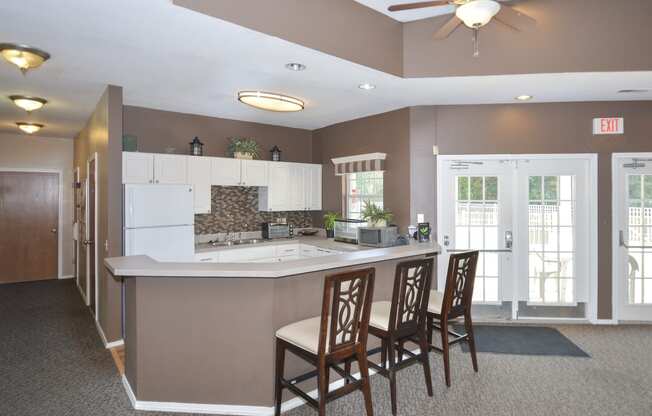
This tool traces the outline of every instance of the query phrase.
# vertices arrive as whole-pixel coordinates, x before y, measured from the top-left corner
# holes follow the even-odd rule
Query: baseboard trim
[[[122,375],[122,382],[132,406],[135,410],[180,413],[188,413],[237,416],[274,416],[274,407],[237,405],[207,404],[168,402],[141,401],[137,399],[125,375]],[[281,408],[282,413],[286,412],[301,406],[306,403],[303,399],[296,397],[282,403]],[[329,390],[333,390],[344,386],[344,378],[329,384]],[[316,400],[318,393],[316,389],[306,393],[312,398]],[[369,375],[373,375],[378,372],[370,368]],[[360,373],[355,373],[352,377],[360,377]],[[418,354],[420,350],[416,349],[412,352]],[[408,354],[403,357],[409,358]]]
[[[614,319],[596,319],[591,321],[591,323],[594,325],[619,325],[619,321]]]
[[[69,279],[72,279],[76,277],[73,275],[66,275],[65,276],[61,276],[60,275],[59,280]]]
[[[95,324],[103,344],[106,349],[109,349],[124,345],[124,340],[121,339],[116,341],[108,342],[104,333],[98,320],[94,319]]]

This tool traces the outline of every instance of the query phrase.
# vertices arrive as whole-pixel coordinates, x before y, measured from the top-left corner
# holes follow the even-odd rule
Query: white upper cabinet
[[[268,167],[271,162],[256,160],[241,160],[241,186],[254,186],[263,187],[268,186]]]
[[[242,181],[241,178],[241,168],[240,160],[231,158],[221,158],[213,157],[211,160],[211,185],[232,186],[240,186]]]
[[[304,188],[306,191],[306,200],[305,202],[307,210],[322,210],[322,165],[311,164],[313,165],[305,165],[305,184]]]
[[[139,184],[143,184],[154,183],[154,170],[153,166],[154,162],[154,155],[149,153],[123,152],[122,155],[122,183]]]
[[[268,186],[259,189],[259,210],[264,211],[284,211],[288,209],[290,198],[290,164],[282,162],[270,162],[268,166]]]
[[[194,207],[196,215],[197,214],[211,213],[211,158],[204,157],[188,156],[188,181],[193,185],[194,193]]]
[[[187,164],[188,160],[188,156],[167,154],[154,154],[154,182],[158,184],[185,184],[189,183],[187,175],[188,171]]]
[[[303,164],[291,164],[290,169],[290,179],[289,210],[294,211],[306,210],[306,206],[305,171]]]

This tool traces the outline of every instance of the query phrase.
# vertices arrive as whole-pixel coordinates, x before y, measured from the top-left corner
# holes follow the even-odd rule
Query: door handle
[[[513,245],[513,235],[512,231],[505,231],[505,249],[511,249]]]
[[[87,246],[89,245],[93,245],[93,241],[91,240],[83,240],[83,242],[82,243]]]
[[[57,228],[53,228],[49,231],[51,231],[51,233],[56,234],[57,232]]]

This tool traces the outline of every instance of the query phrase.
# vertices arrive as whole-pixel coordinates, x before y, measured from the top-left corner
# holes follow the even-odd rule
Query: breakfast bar
[[[272,262],[204,262],[184,263],[159,262],[147,256],[132,256],[105,259],[105,266],[114,278],[124,281],[124,312],[125,374],[123,380],[136,409],[155,409],[164,401],[168,409],[172,403],[192,404],[218,413],[247,414],[269,414],[273,405],[274,395],[274,335],[276,330],[289,323],[320,315],[324,276],[329,274],[373,266],[376,270],[374,300],[388,300],[391,295],[395,266],[403,260],[435,256],[441,250],[435,242],[413,242],[407,245],[384,248],[366,248],[338,243],[322,238],[302,238],[273,244],[277,246],[301,245],[329,250],[329,255]],[[310,370],[304,362],[289,355],[286,362],[286,374],[291,375]],[[287,396],[284,408],[301,405],[301,400]],[[212,248],[197,249],[197,253],[209,253]],[[334,373],[331,381],[337,380]]]

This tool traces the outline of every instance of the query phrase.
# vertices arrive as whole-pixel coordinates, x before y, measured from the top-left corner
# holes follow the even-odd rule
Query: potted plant
[[[259,153],[260,149],[259,146],[255,140],[250,138],[231,138],[228,148],[228,152],[230,156],[239,159],[259,159]]]
[[[324,227],[326,230],[327,238],[334,238],[334,232],[335,220],[341,218],[341,214],[334,212],[327,212],[324,216]]]
[[[385,210],[379,207],[375,203],[368,201],[364,201],[364,206],[361,215],[364,220],[368,221],[368,225],[371,227],[382,227],[387,226],[388,222],[392,220],[393,214],[389,211]]]

